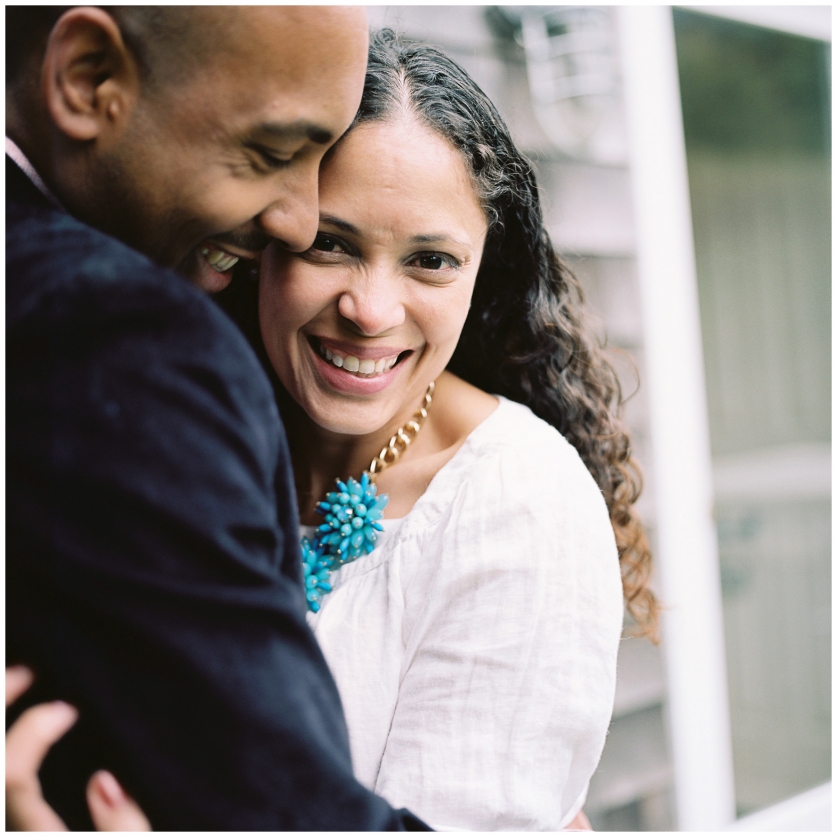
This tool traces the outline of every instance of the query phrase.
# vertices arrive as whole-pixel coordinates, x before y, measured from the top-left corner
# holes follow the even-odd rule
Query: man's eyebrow
[[[262,133],[278,139],[293,139],[301,137],[306,137],[315,143],[323,145],[331,143],[334,137],[330,131],[306,120],[298,120],[290,123],[272,122],[261,123],[254,133]]]
[[[359,236],[360,232],[359,229],[350,223],[334,216],[326,215],[321,215],[320,220],[321,224],[325,224],[331,226],[336,227],[341,230],[355,236]]]

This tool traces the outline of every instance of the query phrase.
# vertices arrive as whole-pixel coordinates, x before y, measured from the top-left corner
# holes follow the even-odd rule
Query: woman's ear
[[[92,7],[75,7],[66,12],[55,24],[47,41],[42,68],[42,82],[49,112],[57,128],[70,138],[81,142],[96,140],[122,131],[139,94],[139,75],[136,61],[124,42],[117,22],[103,9]]]

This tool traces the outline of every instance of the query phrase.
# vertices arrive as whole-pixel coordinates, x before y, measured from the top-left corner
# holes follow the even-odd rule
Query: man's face
[[[362,10],[343,7],[252,7],[238,9],[224,50],[206,58],[206,65],[182,83],[162,84],[154,94],[142,92],[124,134],[101,154],[109,193],[101,197],[111,215],[103,221],[109,231],[166,265],[180,266],[205,288],[218,289],[226,284],[224,273],[233,257],[254,256],[274,237],[293,252],[308,249],[316,233],[318,221],[317,194],[318,167],[324,153],[352,122],[362,91],[367,49],[366,20]],[[225,254],[213,268],[206,262],[218,260],[218,250]]]

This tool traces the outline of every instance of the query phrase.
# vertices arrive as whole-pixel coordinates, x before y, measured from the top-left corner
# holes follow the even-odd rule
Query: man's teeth
[[[207,247],[201,247],[200,251],[209,265],[219,272],[227,272],[239,261],[239,257],[234,256],[221,250]]]
[[[327,348],[321,347],[320,354],[335,366],[349,372],[364,376],[371,377],[379,375],[393,367],[398,359],[398,355],[373,361],[372,359],[360,359],[351,355],[341,355]]]

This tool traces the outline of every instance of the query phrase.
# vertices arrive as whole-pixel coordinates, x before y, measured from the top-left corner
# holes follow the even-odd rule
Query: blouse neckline
[[[444,490],[449,483],[448,475],[461,470],[460,463],[467,457],[470,450],[483,434],[490,431],[498,416],[502,419],[510,408],[518,407],[522,409],[528,409],[502,396],[495,395],[499,402],[497,408],[477,425],[468,435],[465,441],[447,463],[440,468],[409,512],[401,518],[382,519],[385,528],[381,542],[372,552],[341,567],[332,575],[330,582],[334,591],[353,578],[373,570],[383,562],[386,554],[390,551],[394,542],[399,542],[409,537],[415,528],[414,521],[422,517],[426,506],[432,506],[434,495],[439,493],[438,488]],[[310,537],[316,527],[301,527],[302,534]],[[308,613],[309,620],[313,625],[319,615]],[[310,529],[310,535],[302,530]]]

